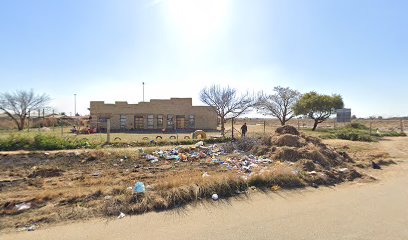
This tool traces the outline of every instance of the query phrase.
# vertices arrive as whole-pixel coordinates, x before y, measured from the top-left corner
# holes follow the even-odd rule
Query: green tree
[[[319,94],[315,92],[310,92],[303,95],[300,99],[294,106],[294,111],[296,115],[304,115],[314,120],[314,125],[312,130],[315,131],[318,124],[323,122],[328,119],[331,115],[335,113],[336,109],[344,108],[343,98],[339,94],[327,95]]]

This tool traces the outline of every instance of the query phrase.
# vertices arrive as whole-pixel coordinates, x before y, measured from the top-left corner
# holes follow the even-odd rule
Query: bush
[[[344,127],[346,128],[357,129],[364,130],[368,130],[369,128],[363,124],[355,122],[353,123],[348,124]]]
[[[66,139],[59,137],[50,135],[38,134],[33,138],[26,136],[22,134],[13,134],[8,137],[0,140],[0,151],[26,150],[59,150],[66,149],[89,148],[94,148],[95,146],[94,144],[90,144],[87,140],[81,139],[82,140],[74,139]]]
[[[375,133],[372,135],[380,137],[382,136],[397,137],[403,136],[407,136],[407,134],[403,132],[398,132],[393,131],[389,132],[382,132],[379,134]]]
[[[347,140],[356,141],[360,141],[371,142],[376,141],[378,140],[374,137],[369,135],[368,133],[351,129],[343,129],[341,130],[340,130],[334,134],[334,138],[342,139]]]
[[[25,149],[29,149],[29,146],[31,146],[33,142],[33,139],[24,135],[18,134],[11,134],[6,138],[0,138],[0,150],[3,151],[7,151]]]

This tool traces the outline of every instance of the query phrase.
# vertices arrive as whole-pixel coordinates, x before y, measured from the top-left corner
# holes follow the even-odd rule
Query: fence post
[[[404,133],[404,124],[402,119],[400,119],[400,123],[401,133]]]
[[[31,116],[30,115],[30,111],[29,109],[27,121],[28,122],[28,126],[27,130],[29,133],[30,129],[30,122]]]
[[[264,136],[266,132],[266,120],[264,120]]]
[[[107,141],[106,141],[109,145],[110,141],[110,118],[108,118],[107,121]]]
[[[55,122],[54,109],[52,112],[52,117],[53,129],[53,133],[55,129]]]
[[[372,134],[372,120],[370,120],[370,128],[369,133],[371,137]]]
[[[61,120],[61,137],[63,137],[63,130],[64,132],[63,126],[63,122]]]
[[[231,128],[232,132],[232,140],[234,140],[234,118],[231,118],[232,124],[232,130]]]

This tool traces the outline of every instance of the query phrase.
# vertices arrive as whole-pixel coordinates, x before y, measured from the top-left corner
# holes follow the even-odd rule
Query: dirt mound
[[[27,176],[30,178],[42,177],[43,178],[54,177],[61,176],[64,171],[60,169],[52,168],[48,168],[46,169],[38,169],[34,170],[30,175]]]
[[[296,135],[288,134],[284,134],[277,137],[273,140],[273,143],[278,146],[298,147],[302,147],[302,146],[306,145],[306,141],[300,137]]]
[[[275,130],[275,133],[280,134],[278,135],[287,134],[295,135],[299,136],[299,131],[294,127],[289,125],[285,125],[285,126],[280,127]]]
[[[305,171],[315,171],[317,168],[316,164],[311,160],[305,159],[303,159],[298,162],[298,166]]]
[[[282,161],[297,162],[301,160],[304,162],[299,163],[301,169],[309,171],[313,171],[316,167],[322,169],[329,169],[336,166],[343,165],[348,162],[352,162],[352,159],[346,154],[337,151],[333,148],[329,147],[318,138],[307,136],[303,134],[300,135],[294,127],[290,126],[284,126],[277,129],[276,132],[281,134],[273,137],[273,150],[271,147],[270,151],[275,159]],[[292,134],[286,132],[291,132]]]
[[[285,147],[277,148],[277,150],[275,152],[275,158],[281,160],[285,161],[294,162],[298,161],[301,157],[301,156],[297,150],[295,148],[289,147],[283,146]]]

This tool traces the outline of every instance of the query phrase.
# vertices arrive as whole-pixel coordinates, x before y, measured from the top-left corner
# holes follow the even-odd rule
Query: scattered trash
[[[219,199],[218,194],[213,194],[212,197],[213,200],[216,201]]]
[[[119,216],[116,218],[119,219],[124,218],[126,215],[122,212],[120,212]]]
[[[133,190],[134,190],[135,193],[144,193],[145,191],[145,186],[143,182],[136,182],[136,183]]]
[[[372,168],[375,169],[381,169],[381,166],[373,161],[372,162]]]
[[[271,188],[272,191],[277,191],[281,189],[282,188],[278,185],[273,185]]]
[[[349,171],[349,169],[347,168],[341,168],[337,170],[340,172],[341,172],[345,173]]]
[[[105,196],[104,199],[107,200],[111,200],[113,197],[109,195],[107,196]]]
[[[202,176],[204,178],[205,177],[209,177],[210,175],[206,172],[204,172]]]
[[[31,208],[31,202],[27,202],[29,203],[23,203],[15,205],[15,209],[18,211],[21,211],[26,210]]]
[[[195,143],[195,147],[199,147],[204,146],[204,142],[202,141],[198,141],[200,142]]]
[[[36,225],[32,225],[28,227],[25,229],[28,231],[34,231],[38,228],[37,227]]]

